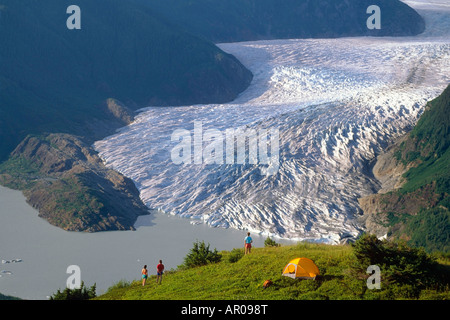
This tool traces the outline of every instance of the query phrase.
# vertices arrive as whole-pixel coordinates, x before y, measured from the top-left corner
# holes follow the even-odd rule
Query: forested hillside
[[[450,86],[438,97],[428,103],[425,111],[414,128],[393,151],[393,158],[387,160],[390,166],[404,168],[401,187],[386,193],[374,195],[363,201],[363,206],[372,218],[387,229],[389,237],[407,239],[412,245],[425,247],[429,251],[435,250],[448,252],[450,240],[450,140]]]

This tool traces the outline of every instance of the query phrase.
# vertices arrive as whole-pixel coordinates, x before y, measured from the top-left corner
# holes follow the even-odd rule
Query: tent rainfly
[[[315,280],[316,276],[320,274],[318,268],[313,261],[307,258],[297,258],[290,261],[285,267],[283,271],[282,276],[286,276],[295,279],[311,279]]]

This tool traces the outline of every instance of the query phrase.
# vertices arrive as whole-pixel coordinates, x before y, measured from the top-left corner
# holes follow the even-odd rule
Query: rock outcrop
[[[83,231],[90,232],[110,230],[132,230],[135,221],[138,216],[148,214],[148,209],[139,198],[139,192],[132,181],[116,171],[106,168],[94,150],[80,138],[69,134],[51,134],[44,136],[29,136],[21,142],[11,155],[10,159],[0,167],[0,183],[10,187],[23,190],[28,202],[39,211],[39,215],[54,225],[70,231]]]

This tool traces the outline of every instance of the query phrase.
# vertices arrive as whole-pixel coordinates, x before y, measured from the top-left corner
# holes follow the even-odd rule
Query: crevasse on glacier
[[[344,236],[356,236],[361,230],[355,219],[360,212],[357,199],[377,191],[380,185],[372,176],[368,164],[376,155],[415,124],[427,101],[439,95],[449,82],[450,68],[449,8],[438,5],[436,10],[423,11],[428,27],[425,33],[416,37],[400,38],[362,38],[283,40],[220,44],[221,49],[234,55],[253,72],[254,78],[250,87],[231,103],[216,105],[201,105],[177,107],[150,107],[142,110],[134,123],[120,130],[117,134],[95,143],[95,147],[107,165],[133,179],[141,193],[141,197],[148,206],[216,227],[229,227],[249,230],[291,239],[304,239],[336,243]],[[265,129],[276,128],[279,133],[279,167],[275,175],[262,175],[259,164],[174,164],[171,158],[171,151],[177,143],[171,141],[171,134],[178,129],[193,130],[195,121],[202,123],[203,130],[214,129],[221,131],[239,128]],[[422,6],[428,6],[427,2],[419,2]]]

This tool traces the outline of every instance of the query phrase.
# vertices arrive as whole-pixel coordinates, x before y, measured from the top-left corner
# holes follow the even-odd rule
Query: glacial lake
[[[252,112],[260,117],[264,108],[269,111],[275,107],[308,102],[326,94],[327,100],[334,101],[339,93],[341,99],[357,97],[359,109],[348,108],[348,117],[343,119],[339,108],[334,113],[337,119],[329,118],[333,134],[341,131],[334,123],[352,124],[352,128],[367,128],[369,133],[379,133],[389,122],[375,121],[381,113],[386,121],[392,119],[391,126],[399,129],[398,122],[403,119],[412,123],[417,119],[418,105],[423,106],[431,97],[435,97],[449,84],[449,13],[448,0],[405,0],[423,15],[427,24],[427,31],[416,37],[388,37],[372,38],[368,37],[315,40],[311,39],[233,44],[223,44],[223,49],[233,54],[256,75],[253,83],[235,104],[235,120],[248,119]],[[0,187],[0,293],[27,299],[46,299],[59,289],[63,289],[69,276],[66,272],[68,265],[78,265],[81,270],[81,278],[88,287],[97,283],[97,295],[121,280],[139,280],[141,267],[147,263],[150,274],[154,274],[157,263],[161,258],[167,270],[176,269],[196,240],[204,241],[220,251],[242,246],[246,231],[215,228],[204,225],[192,225],[190,220],[157,212],[137,219],[136,231],[116,231],[96,233],[67,232],[49,224],[38,216],[37,212],[27,204],[21,192]],[[302,172],[296,176],[299,181],[307,181],[312,187],[308,190],[305,183],[298,183],[306,192],[304,198],[309,207],[317,211],[319,199],[330,199],[333,203],[349,190],[348,183],[337,197],[331,193],[317,195],[318,186],[341,185],[330,180],[338,171],[327,171],[318,166],[319,171],[311,172],[310,177],[324,177],[319,183]],[[327,135],[328,141],[320,140],[309,150],[317,161],[314,151],[326,146],[331,150],[345,136]],[[316,129],[317,135],[306,139],[296,131],[296,117],[292,117],[290,137],[301,137],[296,142],[313,141],[330,126]],[[115,160],[115,165],[135,171],[125,175],[138,182],[139,171],[129,164],[132,160],[125,158]],[[151,123],[151,128],[168,130],[168,125],[179,122],[183,114],[174,119],[157,117],[160,128]],[[223,113],[223,123],[229,124],[232,107],[228,104]],[[256,247],[262,247],[266,236],[252,234]],[[291,195],[299,196],[296,188],[285,200],[296,205],[302,202]],[[375,90],[373,95],[365,95],[365,87],[354,87],[362,83]],[[355,123],[362,112],[368,116],[366,123]],[[146,168],[159,162],[141,162],[141,155],[136,153],[141,164]],[[218,106],[213,106],[206,111],[213,115],[210,119],[218,119],[214,113]],[[287,171],[286,177],[294,177],[297,166],[291,165],[292,171]],[[342,163],[339,151],[331,162]],[[410,82],[410,73],[419,75],[414,83]],[[196,108],[195,112],[203,117],[205,109]],[[350,77],[341,77],[344,70],[352,72]],[[296,243],[294,241],[275,239],[279,243]],[[21,259],[21,262],[1,263],[14,259]],[[349,144],[341,143],[343,154]],[[117,148],[109,148],[111,154],[117,154]],[[195,114],[186,111],[185,115],[192,118]],[[367,141],[369,146],[381,138]],[[366,109],[362,110],[360,100],[365,103]],[[378,90],[378,80],[384,87]],[[332,115],[329,110],[325,110],[324,115]],[[319,221],[322,227],[328,221]],[[393,132],[387,130],[386,138]],[[134,144],[141,141],[130,139]],[[181,174],[192,174],[187,170]],[[246,104],[243,109],[238,103]],[[284,219],[290,225],[291,219]],[[374,81],[364,82],[366,78]],[[254,109],[248,108],[253,103]],[[327,220],[337,224],[335,220]]]
[[[25,198],[21,192],[0,186],[0,293],[33,300],[45,300],[59,289],[64,289],[70,274],[66,273],[68,266],[73,265],[79,266],[81,271],[81,279],[88,287],[96,283],[98,295],[104,293],[108,288],[121,280],[131,281],[139,279],[142,266],[147,263],[150,274],[154,274],[158,262],[161,258],[167,270],[174,269],[181,264],[195,241],[204,241],[220,251],[243,246],[243,240],[246,232],[233,229],[212,228],[203,224],[193,225],[190,220],[157,212],[139,218],[135,226],[137,231],[116,231],[93,233],[68,232],[54,226],[38,216],[38,212],[26,203]],[[255,247],[263,247],[266,236],[252,234]],[[280,243],[292,244],[296,242],[286,240],[274,239]],[[20,262],[1,263],[15,259],[22,259]]]

